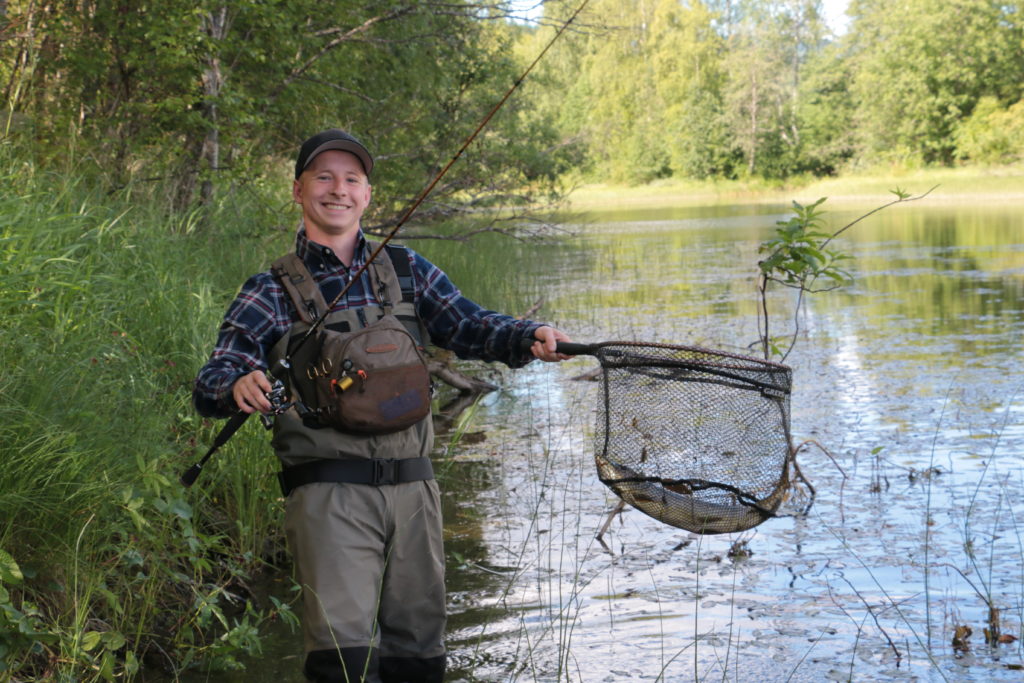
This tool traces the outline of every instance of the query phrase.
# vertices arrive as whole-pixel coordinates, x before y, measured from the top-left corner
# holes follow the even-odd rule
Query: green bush
[[[982,97],[970,117],[962,121],[956,129],[955,136],[957,154],[960,159],[983,164],[997,164],[1012,163],[1024,159],[1024,99],[1005,109],[995,97]]]

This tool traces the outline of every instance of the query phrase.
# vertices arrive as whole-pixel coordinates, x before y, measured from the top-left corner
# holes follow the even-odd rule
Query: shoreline
[[[998,203],[1024,204],[1024,163],[1011,166],[984,168],[939,168],[849,175],[770,187],[762,181],[719,181],[703,182],[667,179],[640,186],[627,186],[600,184],[581,184],[566,194],[566,208],[573,211],[584,210],[686,206],[717,204],[809,203],[826,196],[830,204],[871,205],[883,204],[896,199],[890,190],[897,188],[917,196],[932,190],[924,200],[918,200],[929,204]]]

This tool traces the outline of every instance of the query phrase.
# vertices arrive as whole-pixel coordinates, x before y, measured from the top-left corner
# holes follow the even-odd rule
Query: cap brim
[[[323,152],[333,150],[345,151],[353,154],[359,159],[368,177],[372,171],[373,165],[373,161],[366,149],[358,143],[349,140],[335,139],[323,143],[315,148],[308,156],[305,165],[302,170],[305,170],[313,160],[317,156]]]

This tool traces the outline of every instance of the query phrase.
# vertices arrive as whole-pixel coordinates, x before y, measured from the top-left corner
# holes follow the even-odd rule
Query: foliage
[[[833,289],[849,282],[851,276],[838,265],[850,256],[827,247],[835,235],[823,232],[823,212],[818,209],[827,199],[823,197],[807,206],[793,201],[794,215],[785,221],[777,221],[775,236],[760,245],[759,251],[768,255],[758,263],[760,276],[758,285],[761,303],[759,314],[762,343],[766,360],[773,355],[780,357],[784,360],[796,339],[794,332],[788,349],[782,351],[777,340],[770,337],[767,291],[772,282],[798,290],[799,298],[795,308],[798,312],[804,294]],[[815,287],[819,279],[825,279],[827,285]]]
[[[852,77],[850,61],[845,58],[842,47],[834,42],[811,54],[803,68],[796,111],[796,127],[800,134],[800,144],[791,169],[797,173],[810,173],[816,176],[834,176],[851,162],[855,154],[854,126],[855,112],[849,86]]]
[[[65,164],[96,175],[107,189],[156,183],[153,194],[177,209],[189,208],[198,199],[209,206],[215,191],[245,191],[265,174],[280,178],[301,139],[323,127],[338,126],[352,130],[367,143],[381,161],[374,179],[378,200],[370,223],[385,225],[448,157],[519,73],[508,48],[514,34],[498,6],[480,2],[334,2],[328,11],[310,0],[251,2],[169,0],[155,4],[142,0],[84,5],[64,0],[43,5],[26,0],[6,2],[12,39],[0,43],[0,62],[13,65],[6,70],[5,110],[12,113],[10,132],[48,168]],[[552,140],[546,128],[525,127],[512,110],[498,117],[421,213],[420,220],[447,216],[453,207],[478,208],[482,202],[526,202],[550,189],[551,164],[541,156]]]
[[[823,211],[818,208],[828,199],[824,197],[806,206],[793,202],[794,215],[784,221],[777,221],[775,236],[760,245],[759,252],[768,255],[758,263],[759,323],[760,340],[766,361],[774,356],[784,361],[794,346],[799,332],[799,314],[806,294],[833,290],[851,282],[851,276],[840,265],[851,257],[843,251],[828,247],[838,236],[872,215],[893,205],[926,197],[935,188],[915,197],[899,187],[889,191],[897,198],[871,210],[831,233],[824,231]],[[796,290],[797,296],[793,311],[793,331],[782,337],[773,337],[770,330],[769,289],[772,283]],[[788,340],[788,347],[781,347]]]
[[[996,97],[986,96],[981,98],[970,117],[960,122],[955,133],[956,150],[958,158],[984,164],[1010,163],[1024,159],[1024,99],[1007,108],[1001,107]]]
[[[954,155],[953,135],[957,122],[969,116],[981,97],[987,94],[1008,102],[1019,101],[1024,87],[1019,75],[1024,71],[1024,30],[1020,3],[1005,3],[988,0],[913,0],[896,4],[874,0],[855,0],[849,9],[855,18],[850,38],[854,69],[852,89],[857,105],[857,131],[868,157],[889,158],[896,156],[928,163],[950,163]]]
[[[606,0],[592,0],[583,16],[585,28],[561,45],[546,66],[542,84],[531,91],[536,116],[553,124],[563,144],[575,147],[575,169],[594,182],[643,183],[669,175],[694,179],[748,177],[783,179],[804,174],[834,175],[850,167],[889,161],[948,164],[958,158],[986,156],[977,146],[1004,147],[1015,138],[999,134],[1002,120],[979,115],[965,131],[958,133],[983,97],[994,97],[1007,109],[1021,100],[1024,65],[1024,10],[1019,3],[998,3],[991,0],[913,0],[896,5],[875,0],[852,1],[848,31],[835,36],[825,24],[820,0],[764,0],[616,3]],[[563,3],[545,4],[546,22],[557,22]],[[1003,161],[1012,161],[1014,155],[991,151]]]
[[[169,218],[149,207],[103,196],[80,180],[42,172],[7,156],[0,169],[6,191],[0,196],[0,308],[8,341],[0,352],[0,447],[5,466],[0,474],[0,676],[17,680],[110,680],[132,677],[145,663],[170,669],[238,667],[241,657],[259,649],[258,627],[269,619],[295,620],[287,603],[267,601],[252,588],[258,574],[279,552],[277,492],[271,484],[273,464],[259,444],[263,434],[241,433],[231,450],[235,466],[208,478],[201,490],[184,492],[176,478],[200,443],[209,441],[213,426],[195,419],[190,404],[190,379],[204,356],[226,302],[209,294],[218,277],[233,280],[222,288],[226,298],[264,249],[284,249],[263,239],[243,238],[243,227],[249,219],[239,205],[223,205],[217,223],[242,248],[222,250],[217,271],[208,274],[207,249],[198,248],[194,215]]]

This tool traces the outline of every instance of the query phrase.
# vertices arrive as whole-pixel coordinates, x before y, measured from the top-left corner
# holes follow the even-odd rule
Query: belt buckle
[[[398,461],[394,459],[372,459],[373,466],[372,479],[371,484],[375,486],[388,485],[392,485],[397,483],[398,467]]]

